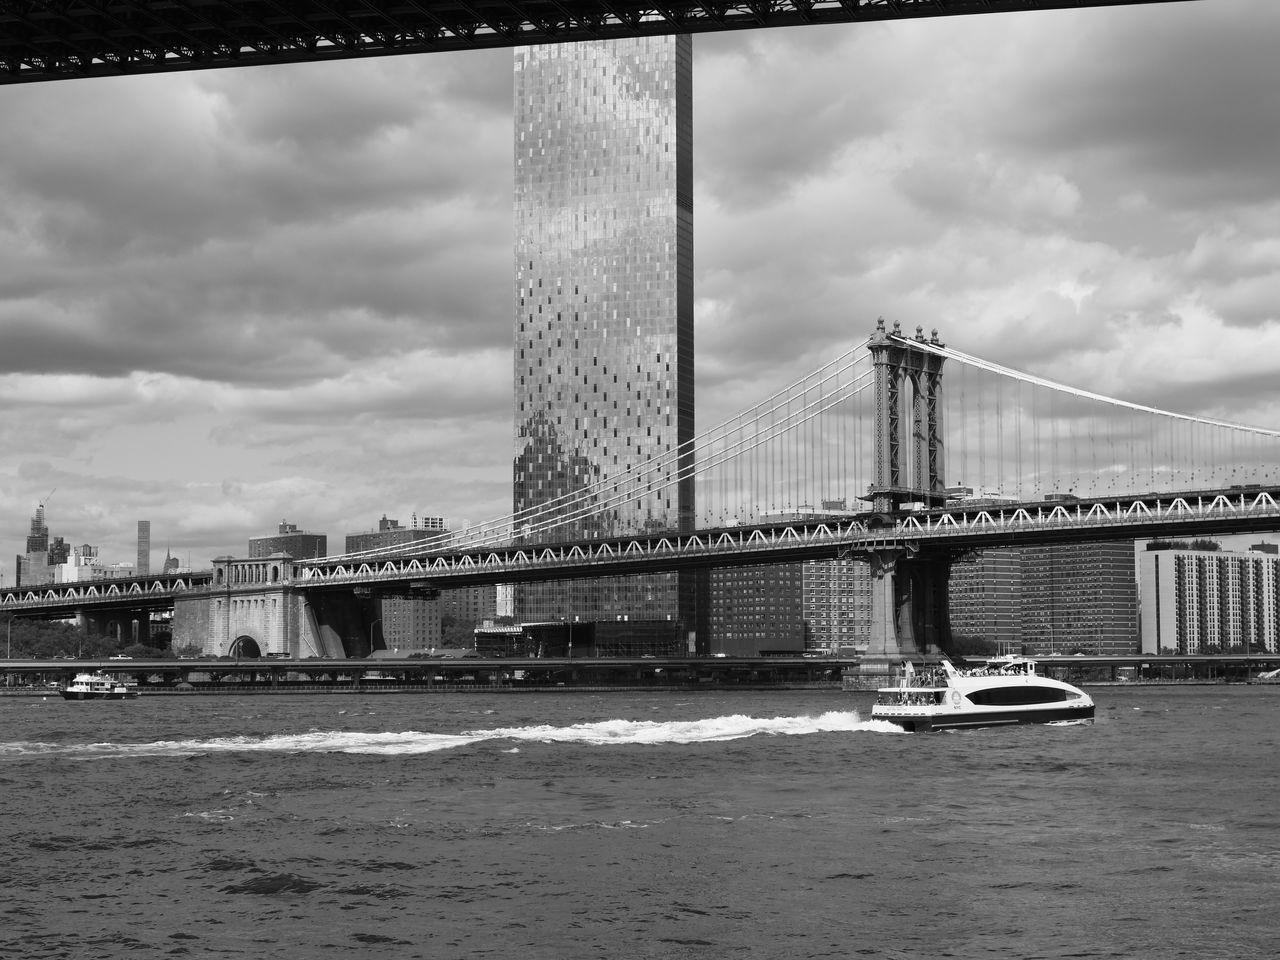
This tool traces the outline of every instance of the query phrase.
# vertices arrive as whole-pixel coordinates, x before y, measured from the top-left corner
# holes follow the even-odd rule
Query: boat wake
[[[103,743],[61,744],[26,742],[0,744],[0,759],[55,755],[75,759],[149,757],[181,757],[219,753],[329,753],[406,755],[435,753],[488,741],[580,744],[598,746],[714,743],[764,735],[795,736],[835,732],[903,732],[890,722],[862,720],[855,711],[836,711],[813,716],[760,718],[736,715],[685,721],[637,721],[616,719],[565,726],[540,725],[465,731],[461,733],[316,731],[263,737],[237,737],[139,743]]]

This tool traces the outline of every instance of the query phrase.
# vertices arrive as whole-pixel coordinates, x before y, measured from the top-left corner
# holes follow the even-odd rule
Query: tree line
[[[138,659],[168,657],[185,652],[172,650],[170,632],[163,629],[153,629],[147,642],[123,644],[113,637],[91,632],[85,627],[60,621],[45,621],[14,616],[0,617],[0,629],[3,633],[6,655],[14,659],[59,659],[72,658],[101,659],[122,654]]]

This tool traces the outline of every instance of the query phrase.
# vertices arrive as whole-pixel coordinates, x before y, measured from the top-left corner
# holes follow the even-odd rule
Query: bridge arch
[[[262,657],[261,648],[257,640],[247,635],[241,635],[236,638],[229,649],[228,655],[241,659],[257,659]]]

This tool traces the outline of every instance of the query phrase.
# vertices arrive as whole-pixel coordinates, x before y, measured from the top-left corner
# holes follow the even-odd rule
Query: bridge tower
[[[946,503],[941,415],[943,357],[921,345],[943,346],[935,330],[927,342],[920,326],[914,339],[904,337],[897,322],[889,332],[881,318],[869,342],[875,375],[874,477],[866,498],[887,525],[909,505],[938,506]],[[921,555],[912,547],[899,545],[873,549],[864,554],[872,574],[871,638],[859,671],[871,682],[877,682],[912,657],[939,653],[950,641],[947,599],[951,555]]]
[[[942,369],[944,358],[918,345],[926,343],[942,347],[935,329],[927,342],[920,326],[914,339],[904,337],[897,322],[889,333],[881,317],[868,345],[873,357],[875,409],[874,452],[874,480],[866,498],[872,502],[874,512],[887,514],[899,509],[906,503],[922,503],[928,507],[945,503],[941,423]]]

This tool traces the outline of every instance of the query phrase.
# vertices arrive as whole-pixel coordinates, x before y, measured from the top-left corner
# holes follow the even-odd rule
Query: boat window
[[[973,703],[986,705],[1021,705],[1058,702],[1067,699],[1067,691],[1054,687],[1026,686],[995,688],[974,691],[968,695]]]

